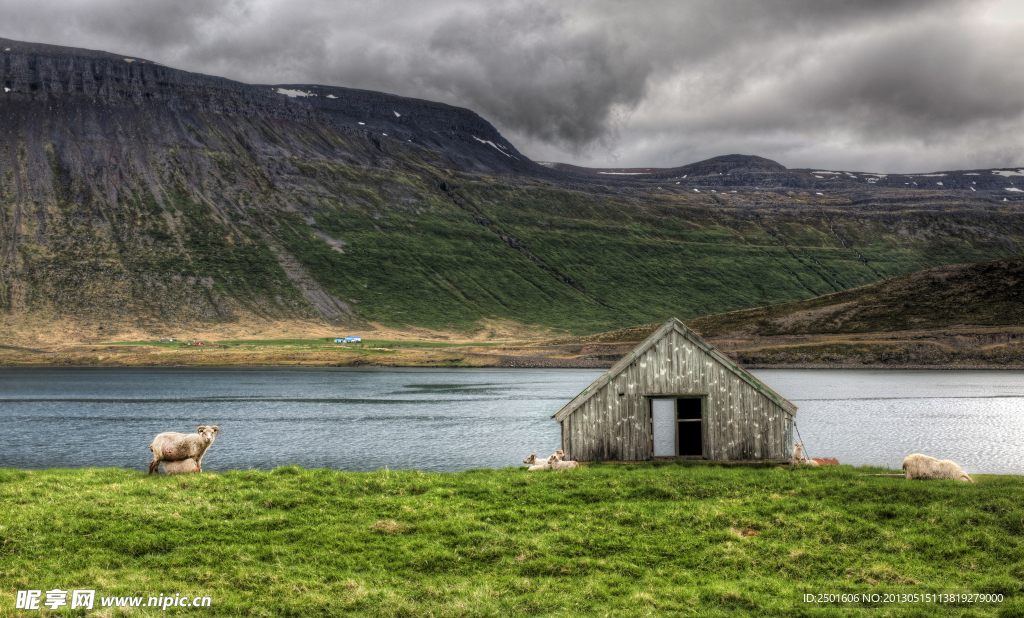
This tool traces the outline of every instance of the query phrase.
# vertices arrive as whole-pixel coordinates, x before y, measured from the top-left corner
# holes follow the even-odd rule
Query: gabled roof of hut
[[[553,417],[559,422],[563,420],[621,373],[650,348],[673,331],[677,332],[720,364],[728,368],[731,372],[777,404],[791,415],[795,415],[797,407],[730,359],[716,348],[710,344],[676,318],[671,318],[644,341],[621,359],[605,373],[556,413]]]

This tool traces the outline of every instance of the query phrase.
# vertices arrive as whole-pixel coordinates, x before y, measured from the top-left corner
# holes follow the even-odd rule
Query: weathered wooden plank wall
[[[699,394],[705,395],[703,431],[704,457],[719,460],[784,459],[790,456],[788,414],[781,406],[689,340],[680,332],[672,330],[662,339],[642,353],[623,371],[611,379],[573,412],[563,420],[563,448],[571,459],[581,461],[608,460],[638,461],[650,459],[652,454],[651,415],[649,396]]]

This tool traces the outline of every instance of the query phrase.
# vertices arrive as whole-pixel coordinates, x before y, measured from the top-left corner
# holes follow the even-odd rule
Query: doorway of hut
[[[681,457],[702,458],[704,454],[702,436],[703,404],[704,396],[698,396],[652,398],[651,402],[654,451],[654,457]]]

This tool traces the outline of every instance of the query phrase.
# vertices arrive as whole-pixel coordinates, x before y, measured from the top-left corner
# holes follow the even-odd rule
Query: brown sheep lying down
[[[163,461],[163,468],[165,473],[169,475],[189,473],[199,473],[200,469],[198,464],[195,459],[190,458],[185,460],[175,461]]]
[[[201,462],[203,456],[219,434],[219,426],[199,426],[197,434],[183,434],[175,432],[165,432],[157,435],[149,446],[153,454],[153,460],[149,465],[149,474],[159,471],[160,462],[177,462],[189,459],[195,460],[197,471],[202,473]]]
[[[931,480],[944,479],[974,482],[968,474],[961,469],[959,465],[950,460],[941,460],[921,454],[911,454],[905,458],[902,467],[906,474],[906,479],[914,479]]]

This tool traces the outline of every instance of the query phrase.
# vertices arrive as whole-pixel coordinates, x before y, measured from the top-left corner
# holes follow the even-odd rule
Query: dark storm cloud
[[[472,2],[465,0],[288,1],[190,0],[141,3],[133,0],[8,0],[0,36],[125,53],[186,69],[260,83],[325,83],[380,90],[463,105],[481,113],[534,158],[592,160],[594,164],[673,165],[728,152],[743,152],[776,158],[791,166],[856,167],[896,171],[1024,163],[1017,135],[1024,126],[1024,22],[998,22],[984,17],[997,0],[652,0],[645,2]]]

